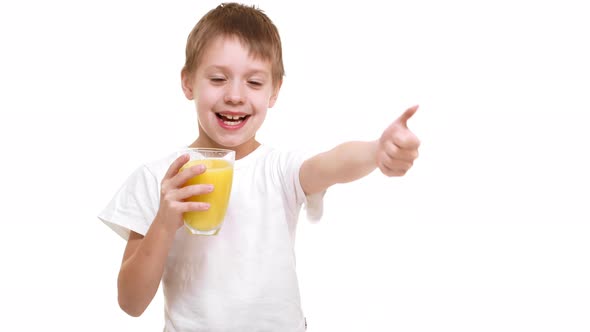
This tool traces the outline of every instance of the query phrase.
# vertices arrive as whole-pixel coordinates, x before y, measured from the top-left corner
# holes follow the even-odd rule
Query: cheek
[[[272,106],[273,102],[272,97],[271,99],[271,94],[265,93],[263,94],[257,95],[254,101],[255,105],[256,103],[257,108],[268,108]]]
[[[208,108],[215,104],[218,99],[218,96],[216,95],[216,91],[209,89],[200,89],[197,91],[199,91],[195,96],[196,103],[199,110],[203,108]]]
[[[211,110],[213,107],[209,99],[201,97],[201,98],[196,99],[196,106],[197,116],[203,120],[204,120],[211,114]]]

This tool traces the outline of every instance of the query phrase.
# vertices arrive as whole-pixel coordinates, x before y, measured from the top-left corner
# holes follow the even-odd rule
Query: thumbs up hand
[[[377,165],[385,176],[403,176],[412,166],[414,161],[418,156],[418,150],[420,142],[416,135],[411,132],[407,126],[407,121],[414,115],[418,108],[417,105],[408,109],[385,130],[378,142],[377,155],[376,153]]]

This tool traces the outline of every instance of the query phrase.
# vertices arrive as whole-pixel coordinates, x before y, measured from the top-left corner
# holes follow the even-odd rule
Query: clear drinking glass
[[[187,200],[201,202],[206,202],[210,204],[210,208],[205,211],[194,211],[183,213],[184,223],[185,227],[193,234],[204,235],[216,235],[219,231],[224,220],[230,196],[233,177],[233,168],[235,160],[235,152],[231,150],[207,148],[188,148],[179,152],[183,154],[189,154],[190,160],[179,170],[182,171],[189,167],[200,164],[204,164],[207,167],[205,172],[190,179],[185,183],[185,186],[199,184],[211,184],[215,187],[211,193],[191,197]]]

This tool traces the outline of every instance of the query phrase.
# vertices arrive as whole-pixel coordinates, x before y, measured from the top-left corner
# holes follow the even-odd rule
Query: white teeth
[[[220,112],[219,116],[220,115],[224,118],[228,120],[234,120],[234,121],[238,120],[242,120],[247,116],[245,115],[240,115],[242,116],[235,115],[231,115],[221,114]]]
[[[222,122],[228,126],[235,126],[239,124],[246,119],[247,115],[234,115],[218,113],[218,115],[222,121]]]

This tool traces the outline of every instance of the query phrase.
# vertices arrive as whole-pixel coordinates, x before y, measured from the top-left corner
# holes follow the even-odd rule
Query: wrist
[[[161,241],[165,241],[167,243],[171,243],[174,239],[176,232],[180,227],[163,216],[157,214],[148,231],[147,237],[150,232]]]
[[[369,148],[368,148],[370,156],[371,164],[372,168],[374,169],[378,167],[378,159],[379,143],[379,139],[376,140],[368,142]]]

